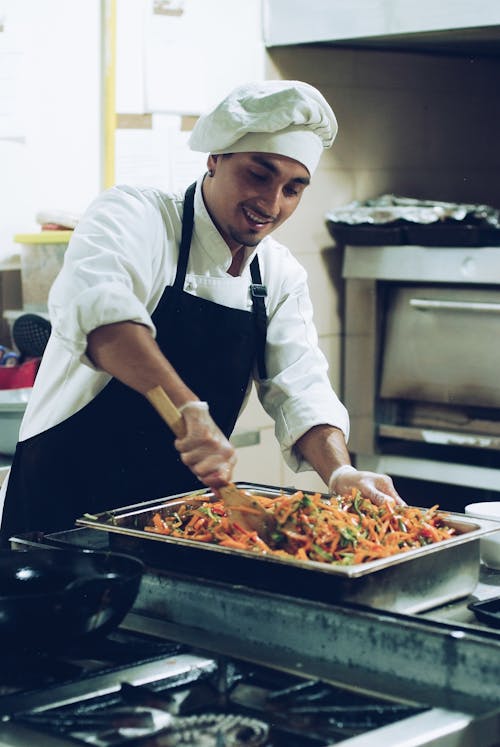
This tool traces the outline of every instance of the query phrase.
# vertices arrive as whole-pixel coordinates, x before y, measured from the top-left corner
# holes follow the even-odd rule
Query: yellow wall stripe
[[[103,134],[102,143],[102,187],[106,189],[115,183],[115,144],[116,122],[116,0],[102,0],[102,129]]]

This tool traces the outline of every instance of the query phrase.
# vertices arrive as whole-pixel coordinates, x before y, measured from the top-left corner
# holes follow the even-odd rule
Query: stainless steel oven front
[[[460,511],[465,502],[500,494],[500,248],[492,247],[346,246],[344,256],[345,300],[343,395],[351,416],[350,449],[359,467],[387,472],[398,480],[418,480],[449,487],[456,496],[460,487],[464,498],[450,507]]]

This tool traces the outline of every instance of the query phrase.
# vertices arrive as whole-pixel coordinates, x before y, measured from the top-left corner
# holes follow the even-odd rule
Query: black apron
[[[61,423],[17,445],[10,474],[2,522],[2,542],[14,533],[68,529],[85,513],[96,513],[146,500],[200,488],[201,483],[181,461],[173,443],[173,435],[145,397],[113,378],[90,403]],[[253,305],[252,312],[228,307],[187,294],[184,290],[193,226],[194,183],[185,194],[181,242],[176,276],[173,286],[166,287],[152,318],[157,330],[157,343],[185,383],[202,399],[209,403],[212,417],[228,438],[233,431],[256,360],[261,378],[265,377],[264,359],[266,320],[264,301],[266,291],[261,282],[257,257],[251,262],[252,284],[250,288]]]

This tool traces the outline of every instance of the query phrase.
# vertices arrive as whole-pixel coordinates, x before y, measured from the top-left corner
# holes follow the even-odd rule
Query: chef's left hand
[[[388,475],[362,470],[358,470],[351,466],[349,469],[339,470],[339,475],[334,479],[330,479],[329,489],[331,495],[344,495],[350,493],[354,489],[358,491],[366,498],[370,500],[376,505],[381,505],[388,501],[393,502],[398,505],[406,505],[405,501],[400,497],[395,488],[392,480]]]

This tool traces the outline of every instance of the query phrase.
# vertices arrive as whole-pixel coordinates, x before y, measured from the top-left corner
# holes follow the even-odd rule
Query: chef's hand
[[[329,490],[331,495],[343,495],[351,493],[353,488],[358,491],[366,498],[370,500],[376,505],[381,505],[387,501],[391,501],[398,505],[406,505],[405,501],[400,497],[395,488],[392,480],[388,475],[375,473],[370,471],[358,470],[350,465],[344,465],[332,473],[329,482]]]
[[[182,461],[198,478],[202,482],[209,487],[217,489],[224,486],[231,481],[233,469],[236,463],[236,454],[233,447],[211,417],[206,403],[196,401],[186,403],[181,409],[186,431],[184,437],[175,439],[175,446],[179,453]]]

